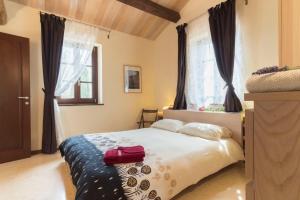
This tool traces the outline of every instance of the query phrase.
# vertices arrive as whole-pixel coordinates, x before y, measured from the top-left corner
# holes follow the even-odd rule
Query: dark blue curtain
[[[60,66],[60,62],[62,51],[63,42],[65,25],[65,19],[58,17],[54,15],[45,14],[41,13],[40,16],[41,25],[42,45],[43,76],[44,80],[44,88],[43,90],[45,94],[44,103],[43,126],[42,151],[44,153],[51,154],[57,152],[57,145],[55,124],[54,107],[55,90],[57,82]]]
[[[209,9],[209,21],[211,33],[212,40],[214,48],[215,55],[219,71],[221,76],[226,83],[227,89],[224,105],[226,112],[238,112],[242,111],[242,107],[241,103],[234,90],[234,87],[232,83],[233,79],[234,66],[235,48],[236,24],[236,0],[228,0],[225,2],[220,4],[213,8]]]
[[[178,38],[178,71],[177,88],[177,92],[173,107],[174,110],[182,110],[187,108],[185,93],[185,89],[186,69],[186,36],[186,28],[187,24],[185,24],[177,26]]]

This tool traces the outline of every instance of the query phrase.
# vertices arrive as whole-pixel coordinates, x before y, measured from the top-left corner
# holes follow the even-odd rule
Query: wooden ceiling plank
[[[67,0],[61,0],[59,5],[58,8],[58,9],[60,12],[61,13],[66,16],[70,15],[69,14],[69,10],[70,6],[69,4],[71,3]]]
[[[159,27],[156,28],[155,33],[154,31],[150,37],[149,35],[149,39],[154,40],[156,40],[161,34],[169,24],[168,22],[164,22],[160,24]]]
[[[106,27],[111,29],[112,22],[113,19],[111,18],[115,17],[114,13],[111,13],[112,10],[116,10],[120,8],[115,9],[116,5],[116,1],[107,0],[109,1],[109,4],[107,5],[103,11],[103,16],[99,22],[98,23],[98,24]],[[107,23],[110,21],[111,23]],[[117,5],[121,6],[120,4]]]
[[[40,2],[42,1],[39,0],[33,0],[30,2],[26,1],[25,4],[30,4],[30,6],[35,7],[40,6]],[[43,0],[43,2],[44,2],[44,1]],[[41,5],[41,7],[42,7],[42,6]]]
[[[131,32],[132,34],[137,35],[139,36],[143,29],[144,29],[144,25],[147,24],[148,20],[152,17],[154,17],[145,13],[143,13],[141,17],[138,19],[137,23],[133,26],[133,30]]]
[[[116,0],[125,4],[141,10],[145,12],[147,12],[151,14],[162,18],[175,23],[179,21],[180,19],[181,18],[179,13],[175,11],[160,5],[152,1],[148,0]]]
[[[189,0],[177,0],[172,7],[172,9],[177,10],[175,11],[180,11],[181,9],[185,7],[185,6]]]
[[[95,24],[95,20],[97,17],[99,10],[100,10],[99,7],[95,7],[95,5],[102,5],[103,2],[100,0],[90,0],[86,2],[85,8],[83,12],[84,13],[82,19],[84,21],[86,21],[92,24]]]
[[[124,17],[123,21],[122,26],[119,26],[118,28],[119,30],[123,30],[127,33],[131,34],[132,33],[135,26],[138,22],[138,21],[144,13],[145,12],[143,12],[139,10],[135,9],[135,12],[130,11],[126,13],[128,13],[128,19],[127,21]]]
[[[35,8],[38,8],[45,9],[45,0],[39,0],[39,2],[36,6]]]
[[[79,0],[77,4],[76,12],[75,17],[76,19],[81,20],[82,20],[85,13],[84,10],[85,12],[85,7],[87,3],[87,1],[85,0]]]
[[[102,21],[104,17],[105,13],[105,12],[108,8],[109,4],[111,4],[111,2],[107,0],[102,0],[100,4],[99,3],[100,7],[98,10],[96,18],[94,19],[94,23],[98,25],[102,24],[103,23]]]
[[[75,18],[77,9],[77,3],[79,2],[75,1],[69,1],[69,10],[68,17]]]
[[[146,33],[145,31],[144,37],[147,38],[151,38],[151,37],[155,32],[159,26],[165,22],[165,21],[159,18],[156,18],[152,25],[150,27]]]
[[[155,29],[154,24],[155,24],[157,20],[161,20],[164,21],[158,17],[152,16],[150,14],[150,17],[147,22],[147,24],[146,22],[143,26],[143,29],[141,30],[142,31],[137,34],[141,37],[147,38],[146,37],[146,35],[153,30],[154,27]]]
[[[128,12],[130,12],[129,8],[123,5],[122,4],[123,9],[122,7],[121,12],[118,12],[118,13],[111,27],[111,28],[116,30],[120,30],[119,28],[122,24],[127,22],[130,23],[126,20],[128,20],[128,17],[125,16],[127,16],[131,13]]]
[[[49,0],[48,1],[44,0],[45,4],[44,3],[45,9],[46,10],[50,12],[54,12],[54,8],[53,3],[54,5],[53,1]]]
[[[110,1],[113,2],[105,12],[104,18],[102,19],[103,23],[102,25],[107,28],[112,29],[113,24],[116,23],[116,21],[115,23],[117,16],[118,18],[118,13],[122,12],[123,6],[123,5],[115,1]]]

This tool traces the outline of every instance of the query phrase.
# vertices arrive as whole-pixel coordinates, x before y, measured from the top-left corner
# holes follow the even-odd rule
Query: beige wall
[[[153,91],[153,70],[151,70],[150,57],[153,45],[152,41],[143,39],[117,32],[112,32],[109,40],[106,39],[106,34],[103,33],[99,38],[98,42],[103,45],[103,90],[104,106],[61,107],[63,119],[67,136],[81,133],[92,132],[114,131],[134,128],[141,108],[153,106],[154,98]],[[43,87],[42,70],[41,49],[41,41],[39,15],[38,11],[29,7],[25,7],[9,1],[5,1],[8,13],[8,23],[4,26],[0,26],[0,31],[12,34],[30,38],[31,89],[31,113],[32,145],[32,149],[36,150],[41,148],[42,132],[43,103],[43,94],[41,90]],[[142,65],[143,75],[143,94],[126,94],[123,92],[124,88],[123,83],[123,64]]]
[[[242,28],[242,45],[244,48],[245,70],[246,76],[259,67],[275,65],[279,63],[279,49],[278,18],[279,0],[253,0],[249,1],[249,5],[245,6],[243,0],[237,0],[237,11],[241,20]],[[156,84],[155,96],[157,104],[160,107],[173,104],[176,91],[177,71],[177,39],[176,24],[170,24],[167,28],[159,37],[155,42],[155,60]],[[181,12],[182,19],[178,24],[190,21],[191,20],[205,12],[211,7],[221,2],[221,0],[190,0],[183,10]]]
[[[61,107],[67,135],[85,132],[98,132],[122,130],[135,128],[139,115],[139,113],[143,107],[153,107],[154,103],[153,72],[150,58],[153,42],[124,34],[116,32],[112,32],[109,40],[108,41],[105,34],[99,38],[99,43],[103,44],[103,92],[104,106],[93,106]],[[142,66],[142,94],[124,94],[123,64],[128,64]]]

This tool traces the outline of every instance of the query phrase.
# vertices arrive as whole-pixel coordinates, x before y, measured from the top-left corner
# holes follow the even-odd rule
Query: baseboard
[[[33,150],[32,152],[31,150],[31,155],[35,155],[43,153],[42,152],[42,150]]]
[[[35,155],[43,153],[42,152],[42,150],[33,150],[32,152],[31,150],[31,155]],[[60,150],[58,149],[57,149],[58,151]]]

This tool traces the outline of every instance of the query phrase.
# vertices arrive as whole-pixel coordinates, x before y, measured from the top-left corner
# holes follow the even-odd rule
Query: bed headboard
[[[180,120],[186,122],[197,122],[208,123],[217,125],[229,128],[233,133],[233,139],[237,141],[241,146],[243,146],[242,125],[242,120],[241,113],[236,113],[214,112],[200,112],[196,111],[178,110],[164,110],[163,115],[164,118],[169,119],[175,119]]]

